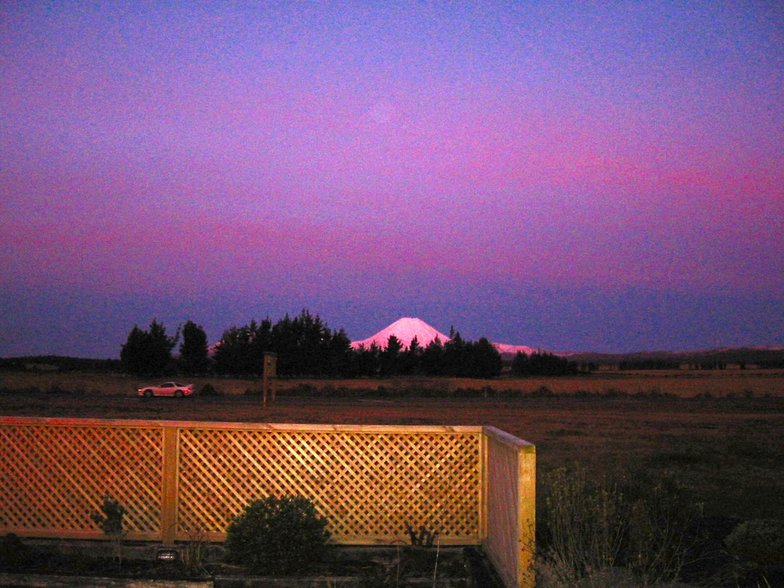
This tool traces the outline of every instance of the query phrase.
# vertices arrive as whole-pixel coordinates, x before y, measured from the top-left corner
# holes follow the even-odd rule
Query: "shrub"
[[[741,523],[726,537],[725,543],[730,553],[743,562],[750,562],[762,567],[775,566],[784,566],[784,522],[773,519],[752,519]]]
[[[550,398],[555,396],[555,394],[549,387],[542,385],[530,393],[529,396],[532,398]]]
[[[204,564],[207,546],[206,534],[203,528],[198,527],[188,532],[188,541],[182,554],[183,564],[188,574],[193,575],[205,573]]]
[[[13,533],[9,533],[0,540],[0,570],[23,570],[32,563],[35,557],[32,549],[25,544]]]
[[[223,395],[221,391],[217,389],[210,383],[204,385],[201,389],[199,393],[200,396],[210,397],[219,396]]]
[[[114,557],[118,564],[122,566],[122,542],[124,537],[123,524],[123,519],[126,513],[126,508],[108,494],[105,494],[101,508],[101,513],[94,512],[90,517],[112,541],[113,547]]]
[[[410,539],[412,546],[425,547],[433,547],[436,543],[438,541],[439,531],[436,530],[432,531],[428,529],[423,525],[419,527],[418,531],[413,528],[409,523],[406,523],[406,529]]]
[[[640,585],[651,585],[676,579],[694,542],[698,515],[681,487],[666,477],[651,481],[644,474],[622,475],[612,479],[590,479],[580,467],[571,473],[562,468],[550,473],[542,493],[543,502],[538,533],[539,550],[537,565],[542,586],[569,586],[617,572],[619,567],[625,568],[624,573]]]
[[[270,497],[251,502],[240,515],[235,518],[228,527],[225,545],[229,561],[246,565],[255,572],[265,574],[288,574],[298,570],[304,570],[320,559],[325,551],[329,533],[326,529],[327,521],[318,515],[312,502],[302,496]]]
[[[739,524],[724,538],[725,554],[729,557],[718,576],[724,585],[741,586],[761,586],[765,587],[784,586],[784,521],[772,519],[750,519]]]

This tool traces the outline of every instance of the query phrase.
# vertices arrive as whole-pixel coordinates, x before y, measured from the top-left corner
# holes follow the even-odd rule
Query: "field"
[[[722,372],[617,373],[585,377],[483,381],[446,379],[428,381],[423,379],[334,381],[291,380],[278,382],[279,399],[266,409],[257,395],[243,393],[260,389],[260,381],[195,378],[197,390],[209,382],[222,394],[182,400],[164,399],[143,400],[132,395],[137,381],[126,376],[13,372],[0,373],[0,415],[311,423],[493,425],[536,444],[540,479],[556,466],[582,464],[591,472],[642,470],[653,477],[668,470],[693,491],[704,505],[706,515],[741,518],[784,518],[784,390],[784,374],[780,371],[737,370]],[[380,385],[389,390],[409,390],[409,395],[398,398],[368,393]],[[446,398],[413,397],[413,389],[441,390]],[[511,394],[514,389],[530,393],[526,398]],[[320,392],[313,396],[301,396],[303,389]]]
[[[580,393],[601,394],[615,391],[630,394],[664,393],[686,398],[701,395],[718,397],[737,396],[755,396],[784,398],[784,370],[732,370],[677,370],[660,370],[625,372],[600,372],[590,375],[555,377],[501,378],[491,380],[448,378],[405,377],[385,380],[374,379],[326,380],[298,379],[283,379],[278,382],[278,389],[283,391],[305,385],[348,389],[405,388],[419,387],[454,391],[458,389],[480,389],[488,387],[504,391],[534,391],[545,387],[557,394],[567,395]],[[144,382],[134,377],[118,374],[87,374],[76,372],[34,371],[0,371],[0,388],[15,389],[59,387],[68,390],[80,390],[103,394],[128,394]],[[261,384],[259,379],[201,378],[189,379],[199,388],[208,383],[226,394],[242,394],[249,390],[258,390]]]

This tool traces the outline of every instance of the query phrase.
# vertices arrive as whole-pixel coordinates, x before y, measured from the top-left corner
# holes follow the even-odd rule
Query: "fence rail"
[[[0,533],[15,533],[22,536],[102,539],[104,534],[90,516],[98,511],[105,495],[109,495],[127,508],[126,527],[129,539],[170,542],[185,540],[197,529],[214,541],[223,541],[229,521],[252,499],[273,495],[302,495],[310,499],[327,520],[334,542],[349,544],[389,543],[406,539],[406,524],[439,531],[441,544],[484,544],[508,586],[530,585],[520,570],[529,566],[530,558],[518,547],[533,536],[521,521],[533,521],[534,452],[531,446],[493,428],[432,426],[313,425],[0,417]]]

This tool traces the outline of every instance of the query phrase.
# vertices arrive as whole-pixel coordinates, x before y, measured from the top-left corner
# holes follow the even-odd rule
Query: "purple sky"
[[[171,331],[189,318],[204,326],[212,341],[230,326],[308,309],[355,339],[365,338],[401,316],[417,316],[444,332],[454,325],[464,336],[559,350],[625,351],[784,343],[784,8],[780,2],[678,2],[445,4],[379,8],[373,3],[262,4],[263,8],[215,7],[216,3],[43,3],[0,2],[0,356],[39,354],[116,357],[132,326],[160,319]]]

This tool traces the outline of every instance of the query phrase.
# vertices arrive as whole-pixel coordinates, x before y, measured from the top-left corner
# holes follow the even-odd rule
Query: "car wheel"
[[[181,390],[177,390],[175,393],[175,397],[177,398],[181,398],[183,396],[183,392]]]
[[[148,390],[150,389],[144,391],[144,397],[146,398],[150,398],[154,395],[153,394],[152,390]]]

